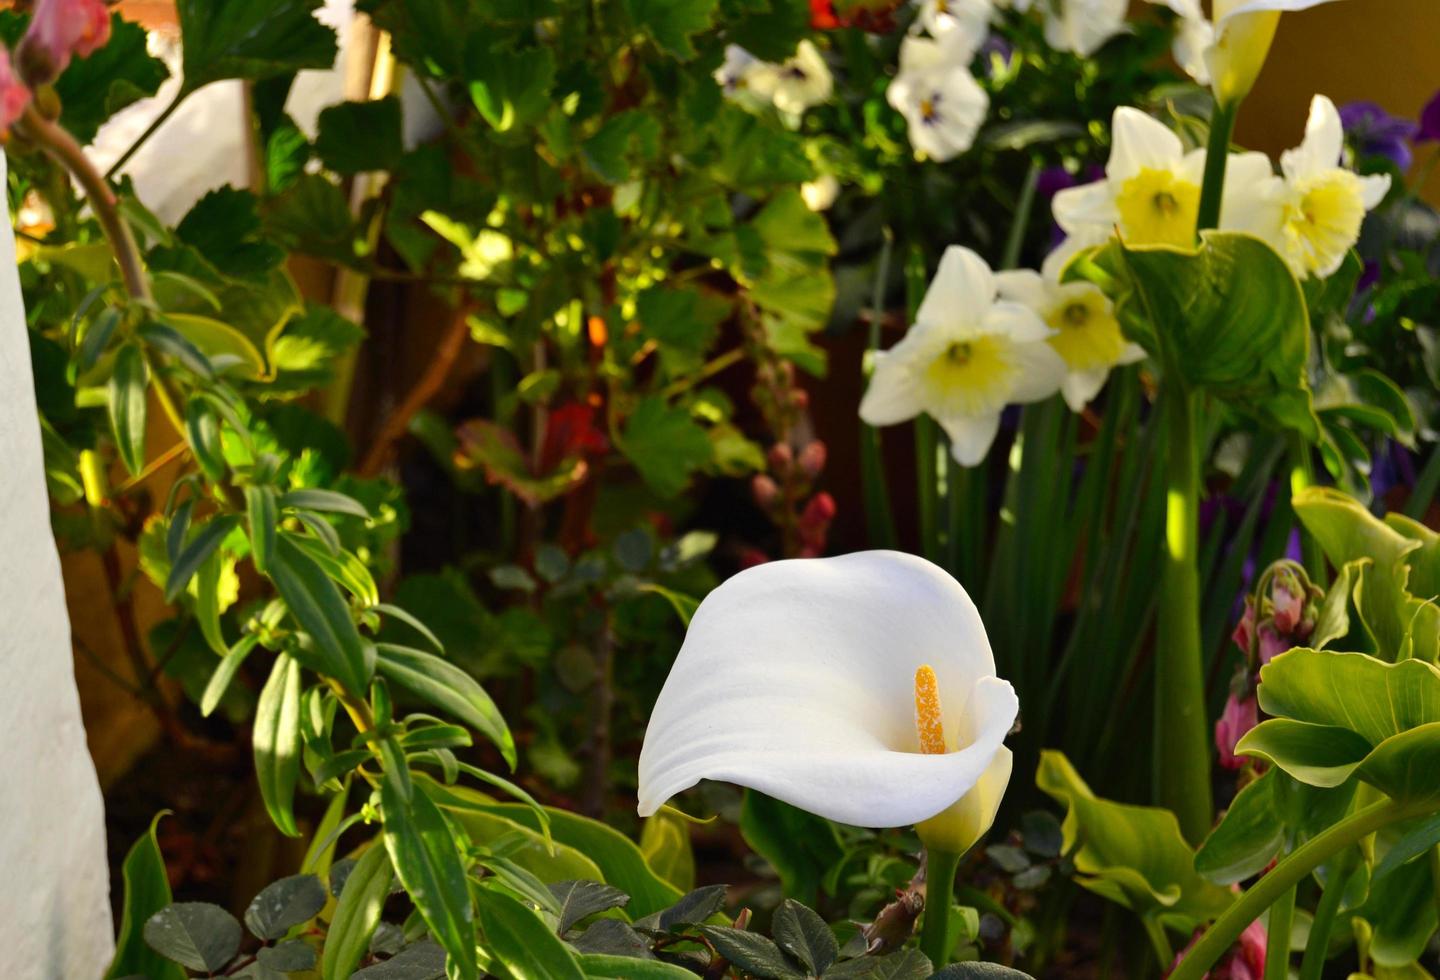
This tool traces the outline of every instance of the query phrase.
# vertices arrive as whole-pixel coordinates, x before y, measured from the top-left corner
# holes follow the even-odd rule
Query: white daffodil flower
[[[937,40],[914,36],[908,37],[901,43],[898,73],[886,89],[888,103],[906,118],[911,146],[937,162],[944,162],[970,149],[989,109],[989,96],[977,83],[968,67],[976,52],[967,35],[957,29]]]
[[[1144,349],[1125,340],[1112,303],[1099,288],[1089,283],[1060,283],[1059,278],[1068,256],[1058,250],[1046,262],[1041,272],[1018,270],[996,273],[1000,298],[1020,303],[1033,311],[1054,331],[1046,341],[1064,361],[1067,374],[1059,387],[1071,411],[1080,412],[1097,395],[1114,367],[1135,362],[1145,357]]]
[[[1115,111],[1112,123],[1112,148],[1104,180],[1058,192],[1051,205],[1056,222],[1072,238],[1071,249],[1104,242],[1117,228],[1122,240],[1131,246],[1163,244],[1186,248],[1194,243],[1206,155],[1202,148],[1186,152],[1180,138],[1162,123],[1133,108],[1123,106]],[[1263,153],[1244,153],[1231,156],[1221,212],[1221,227],[1228,227],[1230,217],[1254,206],[1274,173],[1268,158]]]
[[[974,466],[984,459],[997,433],[1001,413],[1007,404],[1040,401],[1057,391],[1066,371],[1064,361],[1046,341],[1053,331],[1033,312],[1016,302],[998,301],[995,275],[980,257],[968,248],[952,247],[946,251],[907,335],[891,349],[876,355],[875,368],[859,410],[863,421],[875,426],[896,424],[926,413],[935,419],[949,435],[953,457],[963,465]]]
[[[1390,175],[1361,176],[1340,166],[1344,148],[1344,131],[1338,111],[1331,99],[1319,94],[1312,101],[1303,142],[1299,147],[1285,152],[1281,158],[1282,177],[1272,177],[1262,204],[1237,217],[1239,228],[1263,238],[1287,261],[1297,278],[1325,278],[1337,271],[1358,239],[1366,213],[1379,205],[1390,191]]]
[[[1245,97],[1253,86],[1266,60],[1282,12],[1303,10],[1334,0],[1213,0],[1213,16],[1207,19],[1198,0],[1150,0],[1170,8],[1180,15],[1174,46],[1175,59],[1198,83],[1212,86],[1221,105],[1232,105]]]
[[[1081,57],[1090,57],[1109,40],[1126,30],[1126,15],[1129,4],[1128,0],[1050,0],[1045,5],[1045,40],[1052,48],[1073,53]]]
[[[764,61],[749,70],[745,81],[751,91],[771,101],[780,112],[797,117],[810,108],[829,100],[833,91],[833,78],[829,68],[820,52],[809,39],[800,42],[794,55],[778,66]]]
[[[638,813],[648,817],[673,796],[707,778],[748,787],[830,820],[862,827],[918,826],[923,840],[931,848],[962,854],[988,830],[1010,777],[1012,753],[1002,744],[1017,718],[1018,702],[1010,683],[995,676],[994,660],[980,615],[962,587],[944,571],[921,558],[896,552],[872,551],[825,559],[800,559],[768,563],[740,572],[711,592],[699,606],[653,710],[639,759]]]
[[[972,54],[987,39],[994,10],[991,0],[919,0],[917,16],[913,28],[921,28],[933,38],[941,38],[958,31],[973,41]]]

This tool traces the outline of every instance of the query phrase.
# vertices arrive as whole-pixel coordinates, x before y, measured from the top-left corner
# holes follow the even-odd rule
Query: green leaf
[[[317,962],[317,955],[314,947],[301,940],[296,939],[261,948],[256,953],[257,963],[266,969],[279,973],[293,973],[312,970]]]
[[[438,653],[444,654],[445,650],[443,643],[429,627],[419,619],[400,607],[385,603],[377,603],[372,608],[376,611],[388,617],[398,620],[417,632],[433,646]]]
[[[999,964],[986,962],[968,962],[950,965],[932,975],[930,980],[1035,980],[1031,975]]]
[[[813,975],[823,974],[839,955],[839,946],[834,934],[818,913],[803,904],[792,899],[785,899],[776,911],[772,926],[772,934],[779,947],[800,963]]]
[[[514,740],[500,712],[478,681],[462,669],[438,656],[418,650],[391,644],[376,644],[377,668],[381,675],[423,700],[436,706],[479,731],[495,743],[513,770],[516,761]]]
[[[389,171],[396,167],[403,153],[401,106],[398,97],[388,96],[374,101],[345,102],[325,108],[319,115],[315,150],[327,168],[346,176],[367,171]]]
[[[617,919],[602,918],[597,920],[577,936],[569,940],[572,946],[582,953],[602,956],[608,959],[622,960],[640,967],[647,961],[654,959],[649,940],[628,924]],[[587,962],[587,956],[582,956],[582,966]],[[624,978],[629,974],[621,973],[619,977]]]
[[[378,602],[379,593],[378,588],[369,570],[356,554],[347,550],[333,551],[328,537],[315,537],[299,535],[283,530],[280,536],[311,559],[329,579],[341,585],[367,608]]]
[[[451,976],[461,980],[478,980],[480,973],[476,957],[475,934],[466,869],[450,827],[441,811],[424,791],[413,792],[407,802],[391,779],[387,778],[380,785],[385,845],[397,875],[428,927],[450,958]]]
[[[582,153],[587,164],[600,178],[610,184],[619,184],[628,180],[647,163],[654,160],[658,153],[661,128],[659,121],[652,113],[637,109],[629,109],[611,116],[594,135],[585,140],[582,146]]]
[[[80,340],[74,359],[73,368],[77,376],[86,374],[96,363],[106,348],[123,318],[122,310],[110,307],[100,312],[90,323]]]
[[[115,113],[140,99],[154,95],[170,73],[163,62],[147,53],[147,30],[113,12],[110,16],[110,37],[107,43],[86,57],[72,59],[69,66],[54,83],[61,110],[60,122],[81,146],[92,142],[100,126]]]
[[[845,858],[845,852],[834,826],[828,821],[753,790],[745,790],[740,819],[740,831],[747,844],[770,863],[779,875],[785,894],[807,903],[817,903],[821,883],[832,868]]]
[[[585,976],[591,980],[694,980],[696,973],[673,964],[660,961],[639,959],[629,956],[598,953],[589,953],[580,956],[579,961]],[[613,925],[624,926],[620,922]]]
[[[184,92],[188,93],[214,81],[229,78],[256,80],[282,75],[304,68],[328,69],[333,65],[337,51],[335,34],[312,16],[322,0],[178,0],[176,6],[182,37]]]
[[[701,925],[697,929],[711,944],[719,954],[723,956],[744,974],[767,980],[800,980],[803,976],[786,959],[777,945],[763,936],[748,931],[727,927]]]
[[[240,279],[261,279],[285,259],[285,251],[264,236],[254,193],[226,185],[208,192],[190,210],[175,229],[176,237],[196,250],[217,269]]]
[[[156,952],[192,970],[213,974],[228,964],[238,951],[242,936],[240,923],[224,909],[210,903],[195,902],[170,904],[146,920],[143,932],[145,941]]]
[[[1377,882],[1372,881],[1370,894],[1359,913],[1372,924],[1373,930],[1369,952],[1371,957],[1379,967],[1398,968],[1408,966],[1422,956],[1437,926],[1437,913],[1431,863],[1415,860]]]
[[[279,497],[277,503],[280,508],[300,509],[343,514],[368,520],[370,515],[365,506],[349,495],[330,490],[318,489],[299,489],[286,492]]]
[[[1414,659],[1393,665],[1363,654],[1294,649],[1278,656],[1260,670],[1259,706],[1272,717],[1350,729],[1372,747],[1394,735],[1422,725],[1440,721],[1440,668]]]
[[[695,889],[683,896],[671,906],[659,913],[656,923],[660,932],[675,932],[704,921],[717,914],[723,907],[728,889],[725,885],[712,885]]]
[[[1168,246],[1128,247],[1117,239],[1080,256],[1064,271],[1065,280],[1087,279],[1099,286],[1114,302],[1125,333],[1193,387],[1205,389],[1241,411],[1256,414],[1284,428],[1295,429],[1313,442],[1320,436],[1306,379],[1311,328],[1301,287],[1279,255],[1261,240],[1241,233],[1205,231],[1198,249],[1181,249]]]
[[[252,633],[244,636],[228,650],[217,666],[203,693],[200,706],[202,716],[209,717],[220,703],[240,666],[257,645],[259,636]]]
[[[359,696],[365,691],[374,670],[374,650],[361,640],[348,607],[337,588],[317,563],[283,534],[277,541],[275,554],[271,563],[270,576],[281,596],[300,626],[310,637],[315,655],[325,674],[339,681],[349,693]]]
[[[719,0],[625,0],[625,5],[634,24],[651,36],[658,46],[680,61],[688,60],[696,55],[696,50],[691,41],[692,36],[708,29],[716,12]]]
[[[933,967],[929,959],[917,949],[903,948],[892,953],[881,956],[867,956],[845,961],[834,966],[825,974],[826,980],[925,980],[933,975]]]
[[[293,812],[293,799],[299,771],[301,741],[300,724],[301,673],[299,662],[282,652],[277,657],[257,703],[252,741],[257,778],[266,808],[277,828],[287,836],[299,836]]]
[[[325,907],[328,897],[326,887],[316,875],[300,874],[283,878],[267,886],[258,893],[247,908],[244,917],[245,924],[253,935],[265,941],[280,939],[294,927],[310,920]]]
[[[583,919],[593,914],[624,906],[629,900],[629,896],[612,886],[594,880],[569,880],[549,884],[549,888],[558,906],[558,924],[556,930],[561,936]]]
[[[217,515],[201,526],[182,550],[172,566],[165,585],[165,601],[173,604],[195,575],[216,550],[227,535],[239,525],[240,520],[237,515]]]
[[[274,551],[277,533],[278,517],[274,491],[268,486],[250,485],[245,487],[245,494],[251,541],[251,558],[256,570],[263,574],[268,574],[270,558]]]
[[[1276,816],[1279,809],[1273,788],[1277,779],[1284,778],[1276,769],[1270,769],[1238,793],[1219,824],[1204,841],[1196,855],[1195,864],[1196,871],[1215,884],[1226,885],[1240,882],[1262,871],[1281,849],[1284,843],[1284,825]]]
[[[485,937],[485,946],[494,958],[504,965],[510,976],[527,980],[584,980],[585,975],[574,955],[546,925],[534,911],[498,888],[481,887],[476,893],[478,918]]]
[[[353,974],[357,965],[368,950],[371,938],[379,922],[392,880],[392,870],[388,850],[377,841],[371,844],[350,872],[339,895],[339,900],[324,943],[321,972],[323,980],[345,980]]]
[[[141,349],[133,343],[127,343],[117,352],[108,388],[108,406],[111,429],[121,460],[132,475],[138,474],[143,468],[145,460],[145,429],[147,413],[147,370]]]
[[[711,457],[711,444],[705,432],[684,409],[670,408],[662,398],[653,395],[640,403],[625,424],[620,448],[650,487],[662,497],[676,497],[687,485],[693,473],[707,464]]]
[[[377,963],[355,973],[350,980],[443,980],[447,975],[447,959],[445,951],[434,942],[423,940],[409,945],[388,959]]]
[[[117,936],[115,957],[105,975],[105,980],[112,980],[133,975],[145,976],[153,980],[185,980],[186,973],[173,962],[162,957],[144,943],[142,932],[143,926],[152,915],[171,904],[172,898],[165,864],[159,848],[156,833],[159,821],[170,811],[162,811],[155,816],[146,832],[132,845],[121,867],[124,889],[120,928]]]
[[[550,90],[555,80],[556,68],[553,54],[548,46],[516,50],[503,43],[484,51],[478,51],[470,66],[469,89],[473,101],[483,118],[496,130],[503,133],[531,124],[551,106]]]
[[[1123,804],[1096,798],[1062,753],[1050,749],[1043,752],[1035,783],[1041,790],[1068,807],[1063,827],[1066,853],[1073,855],[1078,884],[1143,916],[1187,929],[1216,918],[1232,903],[1230,891],[1205,881],[1195,872],[1194,855],[1180,831],[1176,815],[1164,809]]]
[[[1246,734],[1236,746],[1237,754],[1252,755],[1278,766],[1295,779],[1310,785],[1327,788],[1337,787],[1347,781],[1371,750],[1371,745],[1361,736],[1346,728],[1308,723],[1287,718],[1268,719]]]

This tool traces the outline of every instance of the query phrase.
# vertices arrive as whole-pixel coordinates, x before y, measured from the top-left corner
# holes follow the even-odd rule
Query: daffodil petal
[[[1023,404],[1042,400],[1051,396],[1059,389],[1066,372],[1064,360],[1048,343],[1040,342],[1016,344],[1013,355],[1019,366],[1017,379],[1011,397],[1014,402]]]
[[[1184,147],[1179,137],[1161,122],[1132,107],[1119,107],[1115,112],[1112,121],[1112,150],[1107,166],[1107,176],[1111,182],[1122,183],[1137,175],[1143,170],[1171,170],[1185,159]]]
[[[1109,373],[1108,367],[1083,371],[1074,371],[1067,373],[1061,385],[1061,392],[1068,407],[1075,412],[1082,412],[1103,387]]]
[[[1105,180],[1059,191],[1052,200],[1052,214],[1057,224],[1070,236],[1077,239],[1081,247],[1099,243],[1088,240],[1097,237],[1103,240],[1113,229],[1119,218],[1110,184]]]
[[[963,466],[976,466],[983,460],[992,445],[998,431],[1000,415],[996,413],[983,416],[943,416],[937,419],[949,438],[953,457]]]
[[[898,827],[930,818],[968,793],[989,769],[1019,711],[1013,688],[993,675],[993,658],[978,612],[962,588],[941,569],[917,557],[894,552],[866,552],[834,558],[773,562],[737,574],[711,593],[695,613],[685,641],[656,704],[639,760],[639,813],[649,815],[673,795],[707,778],[748,786],[813,813],[856,826]],[[945,731],[969,734],[963,748],[939,756],[919,754],[914,717],[914,674],[922,664],[930,664],[938,677]]]
[[[1343,125],[1334,103],[1327,96],[1317,95],[1312,100],[1303,141],[1299,147],[1285,152],[1281,157],[1282,167],[1287,177],[1294,179],[1309,176],[1335,168],[1340,164],[1344,144]]]
[[[916,345],[908,337],[891,350],[877,354],[875,368],[859,408],[860,417],[868,424],[874,426],[886,426],[909,420],[921,413],[920,387],[914,383],[913,372],[910,367],[910,349]]]
[[[989,307],[996,294],[994,275],[986,264],[971,250],[958,246],[949,246],[943,255],[935,276],[927,290],[916,315],[916,323],[945,323],[978,321]]]

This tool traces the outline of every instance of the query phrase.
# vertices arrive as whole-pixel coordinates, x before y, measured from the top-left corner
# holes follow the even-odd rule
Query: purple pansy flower
[[[1413,161],[1413,154],[1409,143],[1421,130],[1415,123],[1389,114],[1377,103],[1366,101],[1348,103],[1338,111],[1345,131],[1363,154],[1387,157],[1402,171],[1408,171]]]
[[[1416,142],[1433,142],[1440,141],[1440,92],[1437,92],[1422,110],[1420,117],[1420,122]]]

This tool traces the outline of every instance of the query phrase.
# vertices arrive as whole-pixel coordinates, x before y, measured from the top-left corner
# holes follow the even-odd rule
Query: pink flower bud
[[[72,56],[87,57],[109,41],[111,23],[109,11],[103,0],[38,0],[28,31],[21,43],[20,58],[22,73],[32,85],[48,84],[61,74],[69,64]]]
[[[788,444],[782,442],[772,445],[767,454],[767,461],[771,470],[781,477],[787,474],[794,460],[793,451]]]
[[[1289,638],[1281,634],[1267,621],[1259,626],[1259,657],[1261,665],[1267,664],[1276,656],[1292,648],[1294,645]]]
[[[764,552],[752,546],[744,546],[739,553],[738,560],[739,568],[743,570],[770,562],[770,557]]]
[[[1215,741],[1221,766],[1227,769],[1238,770],[1244,765],[1244,759],[1235,755],[1234,751],[1238,742],[1244,735],[1258,724],[1258,705],[1253,695],[1241,698],[1231,692],[1221,717],[1215,727]]]
[[[1301,620],[1306,598],[1306,591],[1304,586],[1297,578],[1293,571],[1286,568],[1277,571],[1271,579],[1270,588],[1270,596],[1274,609],[1273,616],[1276,627],[1280,633],[1289,634],[1295,631]]]
[[[814,495],[809,501],[801,515],[800,521],[801,527],[827,525],[836,516],[837,508],[834,499],[829,493],[821,492]]]
[[[790,397],[791,405],[796,409],[802,411],[809,407],[809,396],[808,392],[800,388],[793,388],[790,392]]]
[[[813,479],[824,469],[827,459],[827,447],[821,440],[812,440],[799,454],[798,461],[801,468],[807,476]]]
[[[1233,641],[1245,656],[1249,657],[1254,635],[1255,621],[1255,611],[1253,599],[1247,595],[1245,602],[1245,607],[1243,616],[1236,626],[1232,636]]]
[[[7,130],[23,113],[31,98],[31,91],[15,74],[8,52],[0,46],[0,134]]]
[[[779,487],[775,480],[764,474],[758,474],[753,477],[751,485],[752,495],[756,504],[763,509],[769,509],[775,502],[779,494]]]

